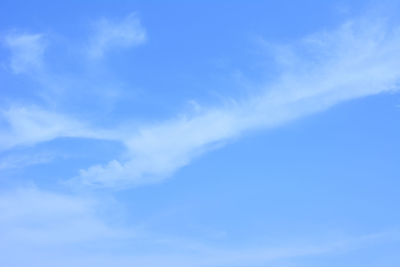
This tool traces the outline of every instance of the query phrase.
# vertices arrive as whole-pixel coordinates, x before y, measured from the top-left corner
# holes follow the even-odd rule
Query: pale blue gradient
[[[400,26],[398,1],[286,1],[223,1],[215,2],[159,1],[72,1],[61,3],[46,1],[2,1],[0,13],[0,266],[14,267],[37,266],[145,266],[192,266],[355,267],[397,267],[400,263],[400,141]]]

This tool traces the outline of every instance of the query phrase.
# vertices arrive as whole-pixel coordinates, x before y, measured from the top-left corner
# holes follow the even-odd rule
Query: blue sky
[[[400,180],[400,124],[400,34],[399,3],[395,1],[221,1],[217,2],[97,1],[58,3],[47,1],[3,1],[0,11],[0,254],[1,266],[122,266],[250,266],[305,267],[335,266],[394,267],[400,265]]]

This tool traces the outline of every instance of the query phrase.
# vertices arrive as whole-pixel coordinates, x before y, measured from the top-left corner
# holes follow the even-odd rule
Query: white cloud
[[[44,267],[51,266],[154,266],[194,267],[213,266],[259,266],[297,258],[328,255],[377,246],[391,242],[398,242],[400,237],[398,231],[385,232],[369,235],[352,237],[344,237],[316,242],[309,236],[303,242],[297,239],[295,243],[277,246],[251,246],[244,244],[237,246],[232,245],[218,246],[186,239],[164,237],[118,226],[109,219],[115,214],[115,208],[110,206],[105,214],[104,199],[49,191],[40,190],[35,187],[24,187],[0,193],[0,250],[0,262],[8,266],[35,266],[39,264]]]
[[[154,125],[143,126],[136,130],[125,131],[126,135],[120,138],[130,151],[129,158],[124,161],[114,160],[105,165],[97,165],[81,171],[79,179],[86,185],[97,185],[109,187],[122,187],[155,182],[163,179],[181,167],[188,164],[193,158],[214,147],[241,135],[245,132],[260,128],[275,127],[288,121],[320,111],[347,100],[397,90],[400,79],[400,31],[389,27],[382,23],[358,21],[346,23],[334,31],[321,33],[309,36],[293,47],[290,58],[283,59],[288,53],[279,55],[281,61],[285,62],[281,76],[275,83],[267,85],[259,95],[217,108],[207,109]]]
[[[56,156],[48,153],[26,154],[26,153],[22,155],[10,155],[5,157],[1,157],[0,160],[0,170],[9,169],[21,168],[32,165],[40,164],[44,164],[52,161],[55,157]]]
[[[97,211],[102,208],[100,203],[96,200],[92,198],[40,190],[35,187],[28,187],[0,193],[0,228],[1,236],[0,247],[17,244],[24,245],[48,245],[81,243],[110,238],[120,238],[129,236],[127,232],[115,229],[106,224],[99,216]]]
[[[131,134],[127,131],[125,136],[121,136],[121,139],[125,144],[128,149],[130,159],[123,163],[114,160],[105,166],[93,166],[87,170],[81,170],[81,179],[84,184],[117,187],[129,185],[135,185],[154,182],[160,180],[180,167],[188,164],[191,159],[212,147],[219,142],[237,135],[241,130],[242,125],[238,124],[234,113],[230,109],[229,112],[218,110],[208,111],[203,114],[192,117],[184,117],[153,126],[143,127]]]
[[[302,241],[297,237],[297,241],[279,245],[262,245],[252,246],[247,244],[235,245],[222,245],[216,246],[210,243],[187,239],[168,237],[149,232],[145,224],[135,228],[135,223],[131,222],[129,227],[125,226],[123,214],[119,212],[118,204],[103,195],[83,195],[44,190],[31,186],[7,190],[3,189],[0,194],[0,261],[7,266],[42,266],[160,266],[188,267],[219,266],[258,266],[296,258],[329,255],[362,249],[368,247],[374,247],[393,242],[397,243],[400,239],[399,232],[395,230],[363,236],[331,238],[316,242],[313,236],[308,236]],[[318,236],[318,240],[325,239]]]
[[[11,54],[10,67],[14,73],[21,73],[41,68],[43,63],[43,59],[42,58],[44,54],[46,46],[43,35],[39,34],[12,34],[7,36],[4,40],[5,45],[11,50]]]
[[[71,182],[80,185],[111,187],[126,187],[161,181],[183,166],[187,165],[196,157],[209,150],[231,141],[249,131],[264,128],[276,127],[291,120],[324,110],[341,102],[361,97],[397,90],[400,79],[400,30],[374,20],[370,22],[356,21],[346,23],[334,31],[327,31],[309,36],[294,45],[277,50],[277,60],[281,63],[282,73],[274,82],[257,89],[258,93],[251,97],[230,102],[222,106],[212,108],[198,107],[194,113],[184,114],[163,122],[135,127],[124,124],[112,129],[102,129],[68,116],[33,107],[13,107],[0,113],[1,119],[8,125],[0,133],[0,149],[7,149],[17,145],[31,145],[61,137],[80,137],[115,140],[124,144],[128,152],[123,159],[115,159],[104,165],[95,165],[81,171]],[[136,16],[131,15],[121,22],[114,23],[104,20],[95,39],[103,40],[95,43],[100,54],[113,45],[131,45],[142,41],[145,35]]]
[[[0,149],[8,149],[20,145],[33,145],[37,143],[48,141],[60,137],[80,137],[105,139],[112,138],[108,135],[107,131],[97,130],[90,127],[86,124],[80,121],[67,116],[32,106],[22,107],[24,106],[13,106],[8,109],[0,111],[0,121],[6,125],[0,132]]]
[[[124,48],[139,45],[146,41],[146,32],[136,14],[132,13],[123,19],[118,21],[111,21],[107,19],[102,19],[96,23],[95,33],[93,37],[90,41],[88,49],[89,56],[93,58],[100,58],[109,50],[116,48]]]

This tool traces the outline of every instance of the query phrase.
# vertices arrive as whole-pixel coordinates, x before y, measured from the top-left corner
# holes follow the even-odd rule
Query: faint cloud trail
[[[200,108],[198,112],[193,114],[182,114],[176,118],[162,122],[141,127],[123,132],[120,140],[128,147],[130,158],[123,161],[113,160],[105,165],[96,165],[80,172],[80,177],[76,178],[77,183],[96,186],[122,188],[161,181],[180,168],[188,164],[196,157],[209,150],[229,142],[245,133],[256,129],[276,127],[294,119],[325,110],[334,105],[353,99],[397,90],[400,79],[400,28],[393,28],[380,21],[369,22],[365,20],[347,22],[334,31],[318,33],[305,38],[291,48],[290,58],[283,59],[285,63],[281,76],[273,83],[266,86],[260,94],[247,99],[241,99],[221,107],[209,108]],[[276,56],[281,60],[288,54],[284,53]]]
[[[123,19],[118,21],[113,21],[106,19],[101,19],[95,23],[95,32],[87,48],[88,56],[93,59],[101,58],[109,51],[116,48],[123,48],[140,45],[146,42],[147,34],[138,17],[134,12]]]
[[[43,55],[45,51],[46,45],[44,38],[41,34],[29,34],[25,33],[21,34],[14,33],[5,37],[3,41],[6,46],[10,49],[12,54],[10,64],[11,69],[14,73],[18,74],[31,71],[37,69],[41,69],[43,62]]]
[[[122,121],[114,129],[105,129],[61,113],[54,112],[35,106],[19,106],[15,105],[0,111],[0,120],[8,126],[0,131],[0,149],[8,149],[20,145],[32,145],[61,137],[78,137],[113,140],[123,143],[127,150],[124,155],[103,165],[96,165],[80,170],[79,175],[68,182],[76,186],[88,186],[112,188],[123,188],[159,182],[204,153],[232,141],[250,131],[277,127],[292,120],[325,110],[337,104],[357,98],[397,91],[400,80],[400,28],[389,24],[382,20],[365,17],[360,19],[347,22],[334,30],[312,34],[293,44],[277,46],[276,59],[280,64],[281,74],[276,80],[260,87],[252,97],[237,99],[216,107],[203,107],[198,105],[193,113],[184,113],[165,121],[134,126]],[[91,50],[95,55],[100,57],[110,49],[137,45],[146,41],[146,33],[135,13],[119,21],[103,20],[99,22],[97,30],[93,36]],[[40,34],[10,37],[9,45],[12,51],[11,66],[20,71],[40,66],[41,58],[45,48]]]

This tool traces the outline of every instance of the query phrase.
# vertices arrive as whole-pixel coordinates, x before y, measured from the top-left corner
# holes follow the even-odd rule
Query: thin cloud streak
[[[37,153],[39,154],[35,154],[31,155],[29,154],[17,155],[12,155],[0,158],[0,172],[1,170],[12,169],[16,169],[21,168],[32,165],[43,164],[48,163],[55,159],[55,155],[54,155],[47,153]]]
[[[4,253],[0,255],[0,261],[14,263],[19,267],[28,266],[40,261],[41,266],[110,266],[125,266],[129,265],[142,266],[193,266],[257,266],[261,264],[272,264],[278,261],[338,253],[342,253],[399,241],[400,236],[398,231],[390,231],[367,235],[351,237],[342,237],[338,239],[322,242],[312,242],[313,237],[307,237],[307,241],[277,246],[228,246],[220,247],[205,243],[194,242],[193,240],[168,238],[137,230],[133,227],[128,228],[115,225],[111,219],[108,223],[98,213],[99,209],[104,211],[104,198],[101,202],[100,197],[74,195],[43,190],[30,186],[0,193],[0,232],[2,237],[0,247]],[[55,249],[63,248],[63,254],[53,253]],[[115,213],[115,209],[107,214],[108,218]],[[135,250],[138,245],[145,250]],[[18,257],[23,250],[24,258]],[[110,255],[110,251],[121,251]]]
[[[111,238],[125,238],[132,237],[131,233],[107,225],[97,212],[100,208],[104,209],[101,202],[94,198],[42,190],[33,186],[20,188],[0,194],[0,230],[2,238],[1,246],[16,244],[34,246],[42,244],[46,246],[58,244],[79,244]]]
[[[95,31],[94,35],[90,41],[87,51],[90,58],[95,59],[102,58],[105,54],[107,52],[115,48],[126,48],[139,45],[145,43],[147,37],[146,32],[140,21],[138,17],[134,12],[123,19],[119,21],[113,21],[106,19],[102,19],[98,21],[95,25]]]
[[[111,160],[107,165],[96,165],[80,172],[80,177],[74,179],[85,185],[122,188],[161,181],[180,168],[190,163],[194,158],[215,147],[230,141],[246,132],[262,128],[273,128],[297,118],[328,109],[332,106],[349,100],[381,93],[397,91],[400,78],[400,33],[398,28],[390,28],[383,23],[368,23],[364,21],[347,22],[335,31],[316,34],[306,38],[292,48],[293,52],[290,60],[286,59],[281,76],[276,82],[265,87],[262,93],[246,100],[242,100],[217,108],[204,109],[196,114],[184,114],[177,118],[157,124],[140,127],[131,135],[127,134],[120,139],[128,148],[130,158],[124,161]],[[285,55],[279,55],[281,60]]]
[[[325,110],[344,101],[377,94],[397,91],[400,78],[400,32],[398,27],[390,27],[382,21],[365,19],[347,22],[335,30],[311,35],[290,46],[280,46],[276,51],[277,62],[281,64],[281,75],[273,82],[258,88],[258,93],[246,99],[238,99],[219,107],[200,107],[193,113],[180,115],[167,121],[134,127],[125,122],[121,122],[114,129],[105,129],[63,114],[32,106],[12,106],[1,111],[0,118],[5,125],[0,134],[0,149],[4,150],[21,145],[32,145],[61,137],[78,137],[113,140],[123,143],[127,150],[122,159],[115,159],[104,165],[96,165],[80,170],[78,175],[68,182],[75,186],[95,186],[115,188],[123,188],[158,182],[163,180],[204,153],[232,141],[250,131],[277,127],[292,120]],[[136,15],[131,15],[119,22],[104,21],[98,33],[94,38],[104,38],[99,44],[101,53],[114,46],[135,44],[145,36]],[[30,35],[33,43],[40,41],[42,35]],[[30,66],[30,61],[26,59],[24,67]],[[19,54],[13,54],[13,58],[21,58]],[[136,40],[134,36],[143,36]],[[125,35],[125,31],[132,33]]]
[[[10,67],[13,72],[17,74],[28,72],[41,68],[43,63],[43,56],[45,51],[46,45],[43,35],[39,34],[14,34],[9,35],[5,37],[3,41],[4,45],[8,47],[11,51]]]
[[[5,110],[0,110],[0,122],[8,125],[0,131],[0,150],[6,150],[16,146],[28,146],[62,137],[79,137],[99,139],[108,139],[108,135],[112,139],[114,138],[106,131],[96,129],[81,121],[69,117],[65,115],[52,112],[33,106],[25,107],[17,106],[13,106]]]

